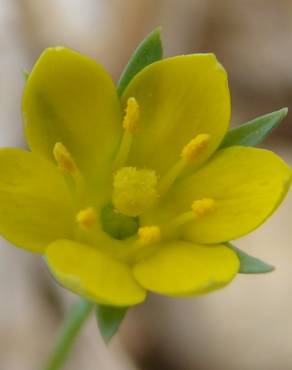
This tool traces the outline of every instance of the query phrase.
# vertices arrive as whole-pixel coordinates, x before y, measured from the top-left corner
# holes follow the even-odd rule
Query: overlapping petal
[[[45,49],[31,72],[25,87],[23,99],[23,113],[26,137],[33,152],[43,155],[48,158],[52,158],[53,147],[56,142],[62,142],[73,156],[81,169],[91,181],[98,182],[104,178],[104,173],[119,143],[121,132],[121,118],[120,105],[113,82],[103,67],[89,58],[69,49],[61,47]]]
[[[235,253],[230,249],[222,245],[205,246],[179,241],[165,245],[158,249],[151,255],[147,258],[142,260],[134,267],[133,272],[135,277],[140,284],[146,289],[156,293],[172,296],[190,296],[205,293],[219,288],[224,286],[232,280],[238,271],[239,267],[239,262]]]
[[[136,282],[129,267],[125,264],[117,260],[102,252],[96,247],[67,240],[57,240],[49,246],[46,252],[46,259],[52,273],[63,286],[93,301],[101,304],[119,306],[128,306],[137,304],[141,302],[145,299],[146,293],[144,289]]]
[[[210,198],[215,200],[216,207],[213,213],[197,218],[183,227],[181,237],[187,240],[205,244],[219,243],[235,239],[252,231],[265,221],[273,212],[282,201],[288,190],[292,177],[291,169],[282,159],[272,152],[267,150],[235,146],[217,152],[209,162],[195,173],[176,184],[165,199],[160,209],[160,215],[156,217],[172,218],[181,213],[189,210],[193,201],[197,199]]]
[[[122,97],[122,107],[126,107],[129,98],[134,97],[138,103],[139,120],[137,129],[130,138],[131,147],[126,165],[155,170],[159,179],[179,160],[184,145],[201,133],[206,140],[185,172],[180,174],[169,190],[161,191],[155,210],[149,210],[139,216],[140,225],[161,225],[161,237],[169,239],[145,248],[137,241],[137,236],[124,241],[118,241],[101,231],[98,226],[84,230],[74,220],[79,210],[72,211],[73,203],[60,172],[52,162],[55,143],[61,142],[72,156],[81,172],[69,179],[76,182],[76,189],[87,192],[86,198],[98,212],[93,221],[100,224],[100,206],[110,201],[112,176],[112,162],[118,149],[122,134],[122,118],[120,103],[112,80],[102,67],[89,58],[64,47],[46,49],[34,67],[26,83],[23,100],[25,131],[32,153],[14,149],[0,149],[0,234],[17,245],[32,251],[43,252],[51,272],[64,287],[99,304],[114,306],[131,306],[142,302],[146,296],[146,290],[170,296],[191,296],[208,292],[224,286],[230,282],[239,270],[239,261],[235,252],[223,243],[248,233],[260,225],[277,207],[287,192],[292,176],[290,167],[277,156],[269,151],[244,147],[232,147],[216,151],[228,129],[230,114],[230,98],[226,73],[213,54],[200,54],[174,57],[151,64],[138,73],[129,84]],[[212,198],[200,204],[211,205],[210,212],[191,213],[192,201]]]
[[[51,242],[57,238],[70,237],[72,233],[73,216],[68,192],[63,179],[56,167],[48,161],[32,153],[17,149],[9,148],[0,150],[0,234],[13,243],[18,246],[36,252],[43,252],[44,248]]]
[[[182,148],[197,135],[202,133],[211,134],[211,139],[208,147],[196,163],[196,165],[207,159],[220,143],[228,128],[230,115],[230,97],[228,88],[226,72],[218,62],[213,54],[196,54],[170,58],[151,64],[135,76],[126,89],[122,99],[124,106],[129,97],[135,97],[140,107],[140,116],[139,127],[135,135],[129,160],[129,164],[154,169],[161,175],[168,170],[179,158]]]

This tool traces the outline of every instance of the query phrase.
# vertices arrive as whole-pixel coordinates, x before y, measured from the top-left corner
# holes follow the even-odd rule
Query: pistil
[[[152,206],[158,198],[157,189],[157,178],[156,174],[153,170],[143,169],[138,169],[134,167],[123,167],[114,175],[113,182],[113,193],[112,200],[115,207],[119,212],[128,216],[135,217],[140,215]]]

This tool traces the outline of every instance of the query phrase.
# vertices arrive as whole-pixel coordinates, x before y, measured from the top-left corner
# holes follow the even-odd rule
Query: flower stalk
[[[90,302],[83,299],[80,299],[72,308],[72,309],[68,316],[65,320],[59,332],[56,342],[55,347],[44,368],[44,370],[58,370],[62,367],[83,325],[86,321],[90,314],[94,306],[94,304]]]

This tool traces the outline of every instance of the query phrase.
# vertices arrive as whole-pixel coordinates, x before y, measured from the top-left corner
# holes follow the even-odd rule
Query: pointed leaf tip
[[[256,118],[238,127],[232,129],[227,133],[220,146],[220,149],[234,145],[249,146],[255,146],[261,143],[280,123],[284,119],[288,112],[288,108],[286,107],[277,111],[270,113],[264,115]]]
[[[99,329],[102,336],[106,344],[108,344],[112,338],[117,332],[126,314],[128,307],[115,307],[111,306],[97,305],[96,310],[96,316]]]
[[[148,65],[152,63],[161,59],[163,53],[161,40],[160,35],[161,31],[161,27],[157,27],[142,41],[134,52],[124,70],[122,73],[117,86],[117,92],[120,97],[129,83],[132,79],[137,73]]]
[[[23,69],[22,70],[22,75],[24,79],[25,83],[28,79],[29,77],[29,72],[27,70]]]
[[[227,246],[233,250],[237,255],[239,259],[240,263],[240,266],[239,273],[246,274],[258,274],[271,272],[275,270],[275,267],[257,258],[253,257],[242,251],[241,250],[230,243],[227,243]]]

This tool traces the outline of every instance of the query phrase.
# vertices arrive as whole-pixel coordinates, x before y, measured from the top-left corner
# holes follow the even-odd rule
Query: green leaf
[[[124,318],[127,311],[128,307],[115,307],[111,306],[97,305],[96,312],[97,321],[100,332],[106,344],[108,344],[119,328],[121,323]]]
[[[258,274],[265,273],[273,271],[275,267],[262,261],[259,259],[251,256],[242,251],[230,243],[227,243],[227,246],[231,248],[237,255],[240,261],[240,266],[239,273],[246,274]]]
[[[29,76],[29,72],[27,70],[23,69],[22,72],[23,77],[25,82],[26,82]]]
[[[161,28],[160,27],[153,30],[141,43],[134,52],[128,63],[123,71],[117,86],[117,92],[120,97],[131,80],[137,73],[148,65],[152,63],[161,59],[163,51],[161,42],[160,35]]]
[[[288,112],[288,108],[283,108],[279,110],[256,118],[236,128],[231,129],[226,135],[221,144],[220,149],[234,145],[249,146],[255,146],[259,144],[270,134],[273,129],[275,129],[287,114]]]

